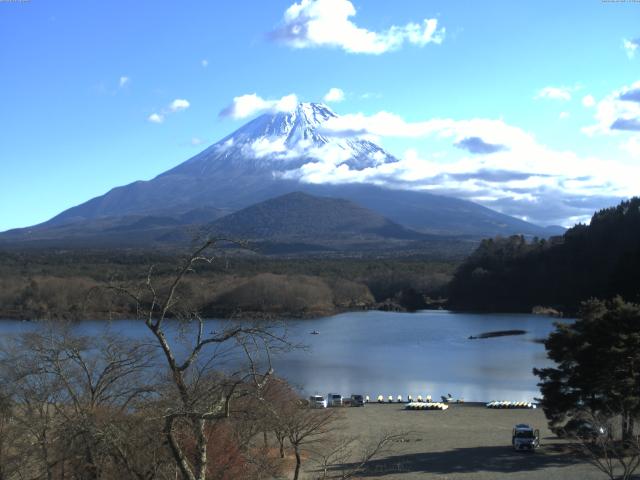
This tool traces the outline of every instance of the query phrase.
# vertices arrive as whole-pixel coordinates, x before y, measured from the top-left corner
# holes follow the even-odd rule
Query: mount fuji
[[[395,189],[364,183],[308,183],[301,173],[307,168],[316,166],[323,160],[345,169],[359,170],[399,161],[374,142],[356,136],[336,137],[327,133],[326,123],[339,117],[327,106],[315,103],[300,103],[294,111],[263,114],[188,160],[148,181],[139,181],[112,189],[107,193],[65,211],[46,222],[32,227],[8,231],[0,235],[1,242],[51,241],[62,244],[94,241],[99,238],[110,238],[113,245],[127,245],[135,232],[137,241],[147,243],[169,238],[168,231],[190,225],[207,225],[222,217],[270,199],[295,192],[301,192],[308,195],[345,200],[384,217],[395,224],[424,235],[469,236],[477,237],[517,234],[547,236],[560,232],[548,229],[502,214],[469,201],[418,191]]]

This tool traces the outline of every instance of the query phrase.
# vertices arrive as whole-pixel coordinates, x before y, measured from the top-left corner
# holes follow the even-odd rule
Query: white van
[[[327,400],[323,397],[319,395],[313,395],[309,397],[309,406],[312,408],[326,408],[327,406]]]
[[[329,393],[327,396],[327,406],[332,407],[339,407],[343,406],[343,399],[341,395],[339,394]]]

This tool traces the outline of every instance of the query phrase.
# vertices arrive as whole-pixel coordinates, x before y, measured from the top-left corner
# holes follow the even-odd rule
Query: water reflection
[[[297,338],[308,336],[309,351],[305,352],[293,352],[275,362],[281,374],[295,383],[303,386],[306,393],[319,393],[338,392],[346,395],[357,392],[369,395],[373,398],[379,395],[431,395],[435,399],[450,393],[454,396],[476,401],[503,399],[518,401],[531,400],[539,394],[531,369],[548,365],[543,346],[532,340],[546,337],[553,327],[554,319],[530,315],[493,315],[461,314],[439,311],[426,311],[413,314],[378,312],[351,313],[310,321],[294,321],[289,324],[290,333]],[[519,329],[528,331],[526,335],[470,340],[469,336],[489,331]],[[318,330],[320,335],[308,335],[310,329]]]
[[[308,348],[279,355],[274,360],[276,373],[300,388],[305,394],[334,392],[343,394],[360,393],[374,398],[381,394],[385,396],[430,395],[435,399],[448,394],[471,401],[486,401],[497,399],[528,401],[539,395],[532,369],[549,365],[544,353],[544,346],[534,340],[546,337],[553,328],[554,318],[530,315],[496,314],[460,314],[443,311],[427,311],[410,314],[372,311],[345,314],[312,320],[290,320],[286,322],[288,335],[293,342],[305,344]],[[141,321],[113,321],[109,326],[113,333],[136,338],[146,338],[149,334]],[[0,324],[0,333],[7,334],[41,328],[41,323],[5,321]],[[525,329],[525,335],[469,340],[468,336],[490,331]],[[105,322],[83,321],[73,327],[79,333],[93,335],[102,333]],[[207,330],[221,330],[225,321],[209,320]],[[310,335],[312,330],[317,330],[319,335]]]

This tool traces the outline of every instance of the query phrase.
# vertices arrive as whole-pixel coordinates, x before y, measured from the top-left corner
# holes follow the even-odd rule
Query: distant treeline
[[[522,236],[484,240],[478,248],[457,270],[448,290],[450,307],[458,310],[507,311],[530,312],[536,306],[552,307],[567,314],[577,313],[581,301],[592,297],[606,299],[619,295],[628,300],[636,302],[640,299],[640,198],[633,198],[614,207],[601,210],[594,215],[589,225],[579,224],[567,231],[564,236],[528,241]]]
[[[209,265],[199,267],[197,276],[187,277],[179,293],[185,304],[207,316],[300,317],[327,315],[346,310],[382,308],[411,310],[426,307],[430,298],[440,297],[456,266],[454,262],[440,262],[425,258],[387,259],[366,258],[360,259],[281,258],[222,256]],[[160,287],[175,273],[178,254],[167,252],[71,251],[0,252],[0,318],[49,319],[112,318],[129,317],[135,313],[135,306],[108,290],[108,286],[143,284],[150,265]]]

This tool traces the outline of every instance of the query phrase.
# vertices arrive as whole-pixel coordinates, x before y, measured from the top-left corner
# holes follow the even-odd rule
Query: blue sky
[[[0,171],[2,176],[0,230],[35,224],[118,185],[148,179],[176,165],[242,125],[251,115],[240,118],[220,117],[219,112],[250,93],[270,104],[290,94],[302,101],[320,101],[331,88],[339,89],[344,99],[329,104],[345,121],[334,129],[357,125],[400,159],[402,170],[382,172],[390,178],[442,193],[468,198],[505,212],[542,223],[571,223],[620,198],[640,193],[640,100],[633,100],[640,89],[640,4],[634,2],[570,1],[392,1],[303,0],[234,2],[138,0],[70,0],[62,2],[31,0],[0,3]],[[485,144],[505,147],[494,152],[471,152],[467,146]],[[500,184],[488,182],[487,172],[509,173]],[[327,172],[322,181],[347,181]]]

